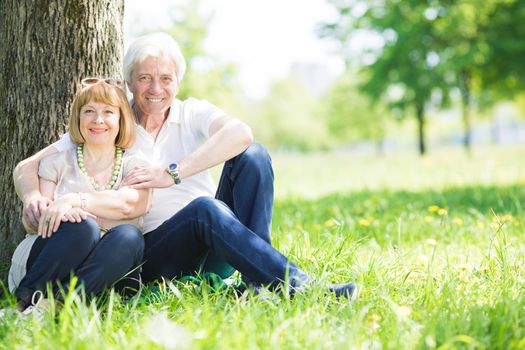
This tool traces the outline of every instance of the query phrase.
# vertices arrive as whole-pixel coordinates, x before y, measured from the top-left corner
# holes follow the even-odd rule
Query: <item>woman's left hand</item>
[[[82,209],[75,207],[73,207],[63,215],[62,220],[62,222],[66,222],[79,223],[82,221],[87,219],[87,217],[91,217],[96,220],[96,216]]]

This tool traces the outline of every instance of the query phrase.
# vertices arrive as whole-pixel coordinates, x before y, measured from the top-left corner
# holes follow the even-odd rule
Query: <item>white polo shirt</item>
[[[226,115],[223,111],[207,101],[190,98],[183,101],[175,100],[170,109],[169,115],[155,141],[145,129],[137,124],[137,139],[135,145],[128,151],[141,154],[152,163],[166,167],[171,163],[176,163],[197,149],[209,136],[209,128],[213,121],[219,117]],[[194,199],[201,196],[215,196],[216,187],[208,170],[184,179],[180,184],[166,188],[154,190],[151,209],[144,217],[144,233],[151,232]],[[53,144],[56,149],[61,151],[74,146],[69,137],[68,132],[61,139]]]

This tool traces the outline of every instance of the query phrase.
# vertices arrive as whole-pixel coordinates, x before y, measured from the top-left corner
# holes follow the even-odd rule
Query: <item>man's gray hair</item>
[[[135,64],[143,62],[148,57],[164,57],[172,59],[175,64],[177,78],[179,82],[183,80],[186,68],[186,63],[178,44],[172,36],[166,33],[160,32],[149,34],[140,37],[135,40],[128,49],[124,58],[124,68],[123,66],[124,79],[129,82],[131,79],[131,75]]]

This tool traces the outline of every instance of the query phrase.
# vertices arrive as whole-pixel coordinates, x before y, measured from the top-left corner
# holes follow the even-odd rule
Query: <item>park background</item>
[[[179,97],[204,98],[251,125],[256,139],[271,149],[276,175],[276,200],[272,243],[322,282],[356,281],[360,286],[360,297],[351,303],[324,296],[320,287],[293,299],[280,296],[236,296],[208,285],[168,283],[159,291],[144,290],[147,302],[123,305],[114,293],[97,303],[86,304],[79,295],[71,295],[62,311],[44,322],[0,321],[0,348],[210,348],[489,349],[520,349],[525,347],[525,321],[523,225],[525,132],[524,117],[525,2],[516,0],[474,0],[264,1],[148,1],[128,0],[124,3],[123,22],[114,52],[121,52],[136,36],[161,29],[178,38],[189,66]],[[57,138],[64,129],[62,120],[47,116],[57,112],[56,102],[37,116],[12,96],[35,96],[37,89],[22,77],[45,64],[28,62],[23,73],[3,66],[0,86],[3,128],[0,137],[4,169],[2,184],[7,199],[3,205],[1,251],[5,255],[19,237],[11,233],[20,211],[9,176],[15,163]],[[32,77],[47,95],[65,85],[66,77]],[[109,55],[92,54],[83,72],[119,72],[119,63],[90,70]],[[48,1],[49,10],[41,25],[60,9],[58,2]],[[19,47],[2,38],[3,55]],[[74,83],[60,93],[64,101],[71,99]],[[41,54],[49,48],[42,45],[29,56]],[[121,1],[94,1],[111,7]],[[4,295],[3,305],[11,301]]]
[[[375,150],[386,153],[418,147],[439,149],[443,146],[497,144],[513,144],[524,142],[523,110],[524,104],[520,79],[523,51],[519,21],[520,2],[491,2],[467,1],[451,2],[452,6],[436,1],[392,2],[385,11],[381,1],[282,1],[229,1],[222,3],[202,0],[175,6],[170,1],[154,0],[148,9],[142,9],[140,1],[128,0],[124,24],[125,46],[139,34],[160,29],[170,32],[181,41],[190,69],[181,96],[204,96],[253,125],[258,140],[274,149],[294,151],[345,150]],[[423,124],[422,137],[418,133],[419,124]]]

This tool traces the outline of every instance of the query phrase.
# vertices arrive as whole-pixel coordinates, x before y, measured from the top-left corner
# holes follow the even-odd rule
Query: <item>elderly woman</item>
[[[74,100],[69,123],[69,134],[76,147],[50,155],[41,161],[39,166],[40,192],[52,202],[42,213],[36,234],[30,233],[15,251],[9,275],[9,286],[19,301],[18,310],[30,313],[45,289],[48,282],[52,282],[56,292],[60,286],[67,290],[71,272],[76,276],[88,295],[97,294],[137,267],[143,258],[144,240],[141,232],[142,216],[149,209],[151,190],[137,190],[121,185],[122,180],[134,167],[147,164],[140,158],[125,150],[135,142],[136,132],[133,112],[129,105],[121,82],[113,79],[86,78],[82,81],[82,85]],[[94,192],[99,195],[94,199]]]

